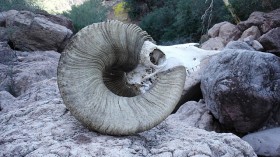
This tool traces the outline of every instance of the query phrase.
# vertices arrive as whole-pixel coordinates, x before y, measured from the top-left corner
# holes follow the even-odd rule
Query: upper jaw
[[[156,82],[157,74],[174,68],[178,66],[184,66],[186,70],[187,76],[196,71],[200,69],[200,64],[204,59],[208,58],[213,55],[218,53],[221,51],[209,50],[204,50],[199,48],[194,45],[198,45],[194,43],[183,44],[168,46],[159,46],[149,41],[145,41],[142,47],[140,54],[140,61],[137,67],[132,71],[126,74],[127,76],[127,80],[129,84],[137,85],[141,93],[144,93],[152,87],[153,82]]]

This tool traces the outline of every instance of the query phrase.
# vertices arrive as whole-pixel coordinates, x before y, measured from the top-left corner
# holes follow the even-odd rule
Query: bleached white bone
[[[177,45],[167,46],[159,46],[149,41],[145,41],[143,45],[141,50],[140,57],[140,63],[136,69],[131,72],[127,74],[128,83],[132,84],[136,84],[141,86],[139,90],[143,93],[149,89],[156,78],[156,74],[173,68],[177,66],[185,66],[187,74],[190,73],[191,68],[193,71],[199,68],[199,65],[203,59],[207,58],[210,56],[220,52],[221,51],[209,50],[205,50],[195,47],[196,43],[181,44]],[[151,54],[155,52],[158,53],[163,53],[161,54],[156,54],[156,56],[162,56],[159,58],[157,58],[157,64],[152,63],[151,58]]]

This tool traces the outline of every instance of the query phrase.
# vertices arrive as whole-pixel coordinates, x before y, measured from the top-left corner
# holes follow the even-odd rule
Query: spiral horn
[[[130,24],[126,24],[116,21],[106,21],[108,22],[96,23],[84,28],[75,35],[62,53],[60,59],[58,69],[58,84],[61,95],[65,104],[72,114],[83,124],[90,129],[104,134],[117,135],[128,135],[147,130],[155,126],[164,120],[173,110],[179,101],[183,88],[185,80],[185,68],[181,66],[170,70],[160,75],[154,86],[148,91],[142,94],[138,94],[133,88],[126,83],[125,74],[135,68],[138,64],[140,51],[144,42],[148,40],[153,41],[151,37],[146,32],[141,30],[138,26]]]

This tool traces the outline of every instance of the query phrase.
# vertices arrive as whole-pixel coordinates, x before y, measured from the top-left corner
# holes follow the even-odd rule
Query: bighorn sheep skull
[[[186,77],[186,73],[189,69],[198,65],[202,59],[214,53],[198,49],[192,45],[158,46],[154,44],[152,39],[146,32],[141,30],[137,25],[126,24],[116,21],[107,21],[109,22],[96,23],[86,27],[77,33],[71,40],[61,55],[58,68],[58,84],[64,103],[74,116],[86,126],[90,129],[106,134],[117,135],[126,135],[144,131],[149,129],[155,126],[164,120],[173,110],[179,101],[184,85]],[[135,88],[135,84],[143,85],[139,88]]]
[[[184,66],[186,70],[187,78],[190,73],[199,69],[199,66],[202,60],[206,58],[219,52],[220,51],[216,51],[204,50],[194,46],[198,44],[194,43],[183,44],[168,46],[159,46],[150,41],[145,41],[142,47],[140,54],[140,62],[137,67],[132,71],[127,74],[127,79],[128,83],[136,86],[141,93],[144,93],[151,88],[157,77],[156,76],[158,73],[163,72],[178,66]]]

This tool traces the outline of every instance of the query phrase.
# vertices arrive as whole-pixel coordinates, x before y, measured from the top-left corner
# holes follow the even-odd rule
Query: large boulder
[[[17,11],[14,10],[2,13],[2,18],[0,18],[0,24],[2,19],[3,19],[8,37],[9,42],[13,49],[17,49],[23,51],[34,51],[38,50],[47,51],[47,50],[62,51],[70,38],[72,36],[73,32],[68,28],[71,22],[62,18],[57,17],[59,16],[52,16],[50,15],[46,16],[39,14],[35,14],[31,12],[27,11]]]
[[[0,91],[0,104],[2,104],[2,109],[0,112],[0,126],[5,126],[0,128],[1,139],[0,156],[66,156],[122,156],[126,157],[135,156],[162,156],[166,157],[177,156],[240,156],[257,157],[250,145],[231,133],[222,133],[210,132],[194,127],[206,128],[211,120],[211,116],[203,103],[192,102],[185,104],[179,112],[169,117],[159,125],[148,131],[131,136],[118,137],[103,135],[90,131],[72,116],[68,109],[64,105],[59,93],[56,77],[49,78],[47,74],[40,73],[47,76],[42,79],[33,79],[33,76],[28,78],[33,83],[16,98],[5,91]],[[22,71],[31,70],[30,67],[37,66],[40,59],[37,54],[32,58],[32,53],[27,53],[25,58],[20,59],[24,62],[21,67]],[[45,56],[50,58],[41,60],[53,60],[57,62],[51,65],[55,68],[59,60],[53,59],[53,53]],[[16,74],[16,80],[20,80]],[[186,113],[185,110],[191,110]]]
[[[48,18],[48,20],[54,23],[65,27],[71,30],[72,31],[74,31],[74,27],[72,21],[64,16],[60,15],[53,15],[46,12],[39,12],[41,13],[37,13],[44,16],[47,18]]]
[[[189,126],[198,128],[209,131],[219,131],[219,124],[217,123],[215,123],[214,118],[211,114],[209,110],[208,110],[204,101],[202,100],[198,101],[200,102],[193,101],[189,101],[185,103],[177,110],[176,114],[174,114],[170,115],[168,119],[166,121],[175,126],[181,125],[181,127],[189,127]],[[177,124],[177,122],[179,123],[181,124]],[[183,121],[184,123],[181,122]]]
[[[222,25],[221,26],[219,32],[219,37],[220,37],[224,40],[224,44],[226,44],[231,41],[234,41],[239,39],[242,33],[238,28],[237,26],[228,22]]]
[[[252,146],[255,151],[257,155],[263,156],[267,156],[276,157],[280,155],[280,129],[279,127],[277,128],[269,129],[249,134],[243,137],[242,139],[246,141]]]
[[[225,46],[224,41],[221,37],[213,37],[215,38],[210,38],[210,39],[203,43],[202,42],[201,48],[207,50],[222,50],[224,47]]]
[[[259,38],[261,35],[261,33],[257,26],[253,26],[249,28],[244,31],[241,36],[239,40],[243,41],[244,39],[249,37],[251,40],[255,40]]]
[[[259,52],[246,49],[237,49],[239,46],[229,46],[229,48],[225,48],[222,52],[210,59],[208,66],[205,70],[201,82],[202,93],[208,108],[219,122],[229,128],[234,129],[238,132],[244,133],[256,130],[263,126],[266,122],[272,120],[279,123],[280,119],[277,115],[280,103],[280,58],[272,54]]]
[[[201,45],[201,48],[207,50],[222,50],[230,41],[234,41],[239,39],[242,33],[238,28],[236,25],[232,24],[229,22],[223,22],[216,24],[210,29],[209,29],[207,34],[210,38]]]
[[[222,25],[229,23],[227,22],[223,22],[215,24],[212,28],[209,29],[207,33],[209,37],[214,38],[219,36],[219,32]]]
[[[272,29],[268,32],[260,37],[259,40],[259,41],[263,46],[266,51],[277,54],[278,55],[280,55],[280,27],[279,27]]]
[[[260,12],[253,12],[246,21],[243,21],[238,24],[238,28],[242,31],[244,31],[250,27],[252,26],[256,26],[260,29],[262,33],[265,33],[274,28],[279,27],[280,27],[280,8],[268,13]]]

